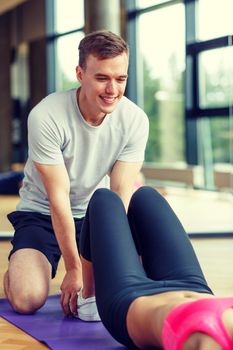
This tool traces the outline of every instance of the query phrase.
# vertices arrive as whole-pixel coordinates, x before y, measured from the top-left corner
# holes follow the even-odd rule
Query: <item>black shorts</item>
[[[61,253],[53,228],[50,216],[38,213],[33,212],[19,211],[15,211],[7,215],[8,219],[12,224],[15,230],[14,236],[11,242],[13,247],[9,255],[9,260],[13,253],[20,249],[26,248],[30,248],[35,249],[41,252],[46,256],[52,267],[52,278],[54,278],[56,274],[58,263],[61,257]],[[76,240],[79,248],[79,239],[83,221],[83,219],[74,219],[76,231]]]

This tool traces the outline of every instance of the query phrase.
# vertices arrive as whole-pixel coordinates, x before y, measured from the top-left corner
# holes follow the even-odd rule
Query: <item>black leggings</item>
[[[97,306],[102,322],[115,339],[129,348],[136,348],[128,335],[126,324],[126,317],[128,309],[133,300],[140,296],[151,295],[169,291],[182,290],[187,290],[205,293],[212,293],[207,284],[191,244],[180,222],[167,202],[160,194],[150,187],[142,187],[132,196],[127,216],[122,202],[118,195],[108,189],[100,189],[95,192],[90,201],[80,237],[80,250],[83,257],[93,262]],[[142,264],[138,256],[142,257]]]

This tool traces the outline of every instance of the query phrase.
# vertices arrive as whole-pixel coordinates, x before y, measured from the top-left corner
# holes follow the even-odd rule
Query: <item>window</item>
[[[233,23],[232,19],[233,7],[233,0],[170,0],[165,1],[161,0],[128,0],[128,39],[132,51],[127,95],[144,109],[150,120],[150,133],[146,153],[146,160],[150,167],[185,167],[189,169],[201,169],[202,179],[196,183],[194,174],[194,186],[205,189],[214,189],[231,188],[229,181],[219,187],[216,181],[216,171],[225,171],[230,176],[233,159],[232,131],[233,119]]]
[[[191,139],[188,143],[189,162],[202,168],[203,177],[199,185],[204,188],[212,190],[230,190],[233,185],[231,178],[233,157],[232,140],[232,125],[233,85],[233,48],[232,43],[233,26],[231,18],[231,14],[233,10],[233,2],[229,0],[220,1],[220,0],[211,1],[207,0],[193,0],[188,3],[186,12],[188,13],[187,23],[196,23],[196,27],[194,26],[189,27],[188,34],[186,52],[187,50],[187,75],[189,78],[187,86],[186,96],[192,91],[189,103],[186,103],[186,110],[187,124],[192,131],[188,135],[194,135],[195,145]],[[217,181],[216,174],[227,181]]]
[[[199,56],[199,78],[200,84],[199,99],[201,108],[220,107],[228,106],[233,100],[233,47],[228,47],[224,48],[216,49],[202,52]]]
[[[84,26],[84,4],[83,0],[56,0],[55,3],[55,31],[58,33],[62,33],[71,31]]]
[[[198,38],[201,40],[206,40],[228,35],[233,33],[233,23],[232,19],[233,7],[233,0],[198,0],[198,17],[197,15],[198,23]]]
[[[46,2],[48,18],[47,28],[48,34],[48,44],[47,48],[48,54],[48,93],[58,90],[66,90],[79,86],[76,77],[75,69],[78,63],[78,46],[80,41],[84,35],[84,0],[53,0]]]
[[[78,86],[78,82],[76,78],[76,74],[75,69],[78,64],[78,46],[80,41],[83,37],[84,34],[81,32],[75,32],[75,33],[63,36],[57,39],[57,44],[56,48],[57,56],[56,60],[57,62],[56,67],[57,65],[57,85],[56,83],[57,90],[67,90]]]
[[[137,0],[137,7],[140,8],[146,8],[150,6],[156,5],[167,2],[167,0]]]
[[[142,103],[141,103],[150,120],[150,135],[146,152],[146,162],[169,163],[184,162],[184,107],[183,84],[183,77],[185,65],[185,55],[184,50],[185,46],[184,27],[184,8],[183,4],[177,4],[141,14],[138,20],[138,40],[139,56],[142,62],[142,72],[137,73],[142,76],[139,84]]]

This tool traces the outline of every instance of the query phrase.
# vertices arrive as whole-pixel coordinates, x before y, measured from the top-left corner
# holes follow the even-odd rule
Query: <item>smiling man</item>
[[[79,254],[79,238],[89,201],[96,188],[109,187],[121,197],[127,211],[129,201],[133,192],[135,181],[144,159],[144,153],[148,136],[148,118],[142,110],[124,96],[127,79],[129,52],[128,46],[122,38],[108,31],[98,31],[87,35],[79,44],[79,64],[76,69],[76,76],[81,85],[78,89],[50,94],[34,107],[29,116],[28,123],[28,134],[29,154],[25,169],[25,176],[20,193],[21,199],[16,211],[7,216],[15,228],[15,233],[9,258],[9,267],[4,278],[5,293],[16,312],[32,313],[41,307],[45,302],[49,292],[50,279],[55,276],[59,259],[63,256],[66,271],[61,287],[61,305],[66,315],[75,315],[86,321],[99,320],[95,302],[95,294],[92,270],[87,261],[83,261]]]

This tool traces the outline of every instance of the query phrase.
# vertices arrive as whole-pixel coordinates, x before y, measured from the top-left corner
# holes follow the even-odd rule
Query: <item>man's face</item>
[[[88,112],[90,117],[97,117],[112,112],[123,95],[126,87],[128,66],[128,57],[126,53],[124,53],[113,58],[100,60],[92,55],[88,56],[85,69],[82,69],[79,65],[76,69],[77,77],[81,84],[80,99],[81,110],[85,117]]]

